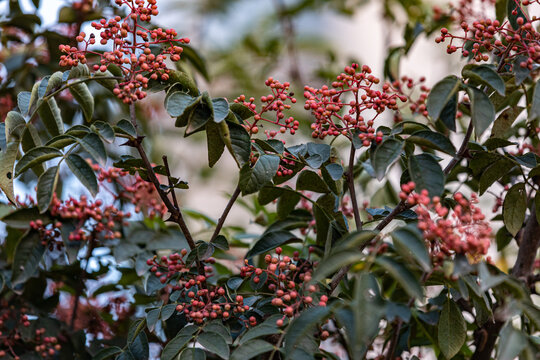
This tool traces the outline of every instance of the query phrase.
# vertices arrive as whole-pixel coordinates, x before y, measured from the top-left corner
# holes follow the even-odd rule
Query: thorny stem
[[[178,224],[191,250],[195,250],[196,246],[195,242],[185,222],[179,207],[172,203],[165,191],[161,188],[161,184],[145,151],[142,145],[142,141],[144,137],[138,135],[137,139],[129,140],[127,144],[137,149],[147,173],[150,182],[153,183],[154,187],[171,215],[169,220]],[[133,102],[130,106],[131,121],[136,127],[136,118],[135,105]],[[197,264],[199,274],[205,275],[204,266],[198,259]],[[166,166],[169,177],[170,175],[168,167]]]
[[[241,192],[240,188],[238,185],[235,190],[227,204],[220,218],[219,219],[214,232],[211,238],[211,241],[215,240],[219,234],[231,209]]]

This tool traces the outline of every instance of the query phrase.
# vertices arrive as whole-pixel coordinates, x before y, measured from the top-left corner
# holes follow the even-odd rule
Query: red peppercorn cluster
[[[415,187],[414,183],[402,184],[400,198],[405,199],[411,205],[418,205],[415,211],[418,216],[418,228],[422,231],[434,263],[439,264],[447,257],[457,254],[467,254],[474,257],[479,257],[486,255],[491,242],[491,236],[492,230],[480,208],[473,205],[478,202],[477,194],[472,194],[470,200],[466,198],[460,193],[456,193],[453,198],[457,204],[451,210],[443,205],[439,197],[430,198],[425,189],[418,193],[412,193]]]
[[[46,224],[41,220],[30,221],[30,227],[40,233],[43,244],[60,247],[61,241],[60,235],[63,222],[74,220],[77,228],[69,234],[68,239],[71,241],[85,241],[92,240],[121,238],[122,236],[117,227],[132,215],[129,212],[125,213],[117,208],[113,205],[104,205],[102,200],[89,201],[87,197],[83,195],[78,199],[71,197],[64,201],[59,199],[54,194],[50,209],[50,215],[56,219],[53,224]]]
[[[406,102],[408,108],[412,114],[418,114],[427,117],[428,113],[426,106],[426,100],[429,94],[430,89],[423,84],[426,80],[423,76],[417,81],[407,76],[402,76],[399,80],[395,80],[391,85],[395,93],[407,99]],[[394,119],[395,123],[402,122],[401,107],[400,110],[395,112]],[[416,93],[419,86],[420,94]]]
[[[91,164],[92,168],[97,172],[98,181],[102,187],[109,183],[115,185],[114,190],[109,191],[114,194],[115,200],[121,200],[128,201],[135,206],[134,213],[141,213],[150,218],[158,217],[163,218],[168,210],[159,197],[159,195],[152,184],[142,179],[138,173],[131,175],[128,172],[118,168],[112,167],[105,169],[96,164]]]
[[[347,66],[332,84],[331,88],[325,85],[320,89],[313,88],[308,86],[304,87],[304,96],[306,100],[304,108],[311,111],[317,120],[311,125],[313,138],[323,139],[327,136],[336,136],[343,135],[351,139],[355,135],[362,141],[364,146],[370,146],[372,141],[381,142],[383,134],[379,133],[375,134],[374,121],[379,115],[387,109],[398,110],[397,100],[406,101],[407,97],[392,92],[390,84],[384,84],[381,90],[374,89],[375,85],[380,84],[380,79],[371,74],[371,69],[365,65],[360,68],[358,64],[352,64],[351,66]],[[348,107],[348,111],[343,112],[343,109]]]
[[[73,67],[80,63],[87,64],[87,54],[99,55],[100,61],[92,67],[96,71],[105,72],[109,65],[115,65],[121,69],[124,75],[124,80],[113,90],[115,95],[125,103],[129,104],[146,97],[146,90],[150,79],[155,80],[160,79],[164,81],[168,80],[170,71],[167,67],[165,62],[167,58],[175,62],[180,60],[180,55],[184,49],[178,44],[187,44],[191,41],[187,38],[176,38],[178,34],[174,29],[166,29],[158,28],[150,30],[139,23],[151,21],[151,17],[158,14],[157,0],[116,0],[115,3],[120,6],[126,5],[130,13],[124,18],[117,16],[108,20],[102,19],[98,22],[92,22],[92,27],[100,32],[100,45],[106,45],[112,41],[112,50],[102,53],[88,50],[89,46],[96,43],[95,35],[91,33],[88,39],[83,31],[75,39],[83,45],[81,49],[67,45],[60,45],[60,50],[66,54],[61,56],[60,65]],[[151,49],[157,45],[162,46],[160,53],[154,54]]]
[[[171,281],[173,291],[180,291],[180,296],[176,308],[178,312],[184,313],[188,320],[200,324],[206,321],[217,319],[228,319],[235,315],[241,315],[251,308],[243,303],[244,299],[241,295],[230,297],[224,287],[211,285],[206,282],[208,278],[212,276],[213,268],[209,265],[215,263],[215,258],[209,258],[202,261],[204,265],[205,275],[191,273],[191,268],[186,263],[188,251],[184,248],[178,253],[174,253],[167,256],[163,256],[158,259],[157,256],[147,260],[147,264],[151,267],[150,271],[156,276],[160,278],[161,283],[165,283]],[[254,319],[248,320],[252,324]]]
[[[295,156],[287,152],[284,152],[283,156],[280,161],[280,164],[277,171],[276,175],[280,177],[283,176],[288,176],[293,175],[294,171],[293,170],[298,160]]]
[[[56,337],[51,337],[43,336],[45,332],[45,328],[36,329],[33,338],[29,341],[24,341],[20,330],[20,326],[28,328],[31,324],[27,314],[28,310],[24,306],[20,308],[8,304],[6,300],[2,300],[0,304],[0,358],[7,356],[16,359],[21,359],[16,353],[16,349],[20,347],[25,347],[34,346],[33,350],[43,358],[48,358],[54,356],[57,351],[61,350],[61,346]]]
[[[247,99],[245,95],[239,96],[234,102],[244,105],[254,113],[253,121],[246,121],[245,129],[251,134],[257,134],[262,126],[261,121],[271,123],[280,127],[279,130],[264,130],[268,138],[275,138],[279,133],[283,134],[287,132],[294,135],[299,126],[299,122],[291,117],[286,117],[284,111],[290,109],[291,105],[286,102],[290,101],[293,105],[297,100],[293,97],[294,93],[289,92],[290,85],[288,82],[282,83],[270,77],[265,81],[265,85],[271,89],[271,93],[260,98],[262,104],[260,110],[257,110],[257,106],[253,97]],[[266,114],[270,112],[275,112],[275,119],[268,118]]]
[[[306,308],[317,305],[320,306],[326,306],[328,299],[326,295],[318,295],[318,290],[317,286],[310,284],[314,263],[308,259],[300,259],[299,253],[295,252],[292,258],[288,256],[282,256],[282,249],[279,247],[275,249],[276,257],[268,254],[265,257],[266,268],[258,268],[249,264],[246,259],[245,265],[240,270],[240,276],[244,278],[249,278],[256,284],[264,284],[265,288],[274,294],[271,303],[280,310],[284,317],[276,322],[278,326],[283,326],[285,316],[291,318]]]
[[[488,19],[476,20],[471,23],[464,21],[461,22],[460,26],[464,33],[463,36],[454,35],[446,28],[441,29],[441,35],[434,40],[438,43],[444,42],[448,37],[450,41],[447,48],[447,53],[451,54],[461,49],[462,54],[465,58],[471,56],[476,62],[487,61],[490,59],[490,54],[500,57],[504,55],[504,60],[509,63],[518,56],[523,56],[525,60],[520,62],[518,65],[523,68],[533,69],[533,64],[540,62],[540,34],[536,29],[535,23],[539,20],[536,16],[531,19],[520,17],[516,20],[518,28],[514,29],[511,24],[507,21],[503,23],[497,20]],[[520,6],[518,1],[511,15],[516,16]],[[465,46],[469,44],[473,44],[471,48]],[[454,42],[460,42],[456,46]]]

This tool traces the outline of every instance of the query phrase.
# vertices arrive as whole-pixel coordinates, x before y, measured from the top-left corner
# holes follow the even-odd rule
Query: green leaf
[[[78,83],[70,86],[69,89],[70,92],[80,106],[86,121],[91,122],[94,111],[94,99],[86,84],[84,83]]]
[[[197,104],[201,102],[202,96],[195,98],[188,94],[180,91],[176,91],[167,95],[165,99],[165,107],[170,116],[175,117],[179,117],[183,115],[186,110],[190,111],[194,109]]]
[[[422,235],[417,228],[409,227],[402,227],[392,232],[391,234],[398,251],[398,253],[414,259],[420,264],[423,270],[427,272],[431,270],[431,260],[425,244],[423,240]]]
[[[122,119],[114,126],[114,130],[119,133],[130,136],[130,137],[135,138],[137,137],[137,133],[136,130],[131,122],[127,120],[123,119]]]
[[[199,96],[199,91],[196,84],[192,78],[187,74],[181,71],[171,70],[169,73],[169,83],[173,84],[170,88],[175,88],[179,86],[190,94],[194,96]]]
[[[222,124],[217,124],[213,122],[209,122],[206,127],[207,146],[208,152],[208,157],[209,167],[213,167],[221,157],[223,153],[225,148],[225,144],[222,138],[222,134],[221,129]]]
[[[257,192],[267,184],[271,182],[272,179],[275,175],[278,169],[280,161],[279,157],[275,155],[261,155],[252,169],[248,164],[244,165],[241,170],[240,175],[239,185],[243,195],[251,194]]]
[[[522,226],[525,219],[525,214],[527,207],[527,195],[524,183],[518,183],[510,188],[505,197],[503,204],[503,215],[504,223],[508,231],[514,236],[518,233]]]
[[[180,333],[170,341],[164,348],[161,354],[161,360],[174,360],[183,348],[190,342],[193,337],[191,334],[188,335]]]
[[[537,81],[535,85],[532,102],[531,103],[531,107],[529,111],[529,114],[528,119],[531,120],[538,120],[540,117],[540,81]]]
[[[516,165],[513,161],[505,157],[501,157],[486,168],[482,171],[480,175],[479,186],[479,191],[480,195],[481,195],[490,188],[493,183],[509,173]]]
[[[455,76],[449,76],[438,82],[430,92],[426,102],[428,112],[430,116],[434,119],[439,119],[442,112],[445,107],[457,93],[461,83],[460,79]]]
[[[250,341],[257,338],[270,335],[277,334],[281,331],[275,324],[267,324],[266,322],[256,326],[250,329],[239,339],[238,343],[241,345]],[[234,358],[234,352],[233,355]]]
[[[250,137],[248,133],[243,126],[231,122],[227,122],[228,127],[229,131],[229,136],[225,136],[225,144],[231,154],[237,163],[239,167],[245,166],[244,164],[248,163],[250,159],[251,149],[251,141]]]
[[[474,125],[475,133],[478,139],[482,135],[487,128],[495,121],[495,115],[496,117],[495,109],[492,103],[487,95],[483,92],[477,89],[472,87],[468,87],[467,90],[470,99],[471,105],[471,118]]]
[[[216,238],[211,241],[211,245],[212,244],[217,248],[225,251],[229,250],[229,245],[227,239],[222,235],[218,235]]]
[[[495,90],[501,95],[504,96],[506,91],[506,87],[504,81],[498,73],[493,68],[489,66],[484,64],[480,65],[469,64],[464,67],[462,71],[462,77],[472,79],[489,86]]]
[[[411,180],[415,182],[418,190],[426,189],[430,197],[441,196],[444,190],[445,180],[445,176],[438,162],[429,154],[421,154],[419,155],[413,155],[409,157],[408,168]]]
[[[465,342],[466,338],[466,324],[460,309],[449,297],[444,305],[440,315],[438,326],[438,341],[439,347],[446,358],[449,359],[453,358],[458,353]]]
[[[375,172],[375,176],[379,181],[383,179],[387,171],[391,166],[399,157],[403,150],[403,142],[392,138],[388,138],[377,146],[374,151],[371,152],[371,163]]]
[[[217,99],[212,99],[212,103],[214,112],[214,122],[219,123],[225,120],[225,119],[228,115],[229,111],[229,104],[225,98],[215,98]]]
[[[41,139],[35,126],[31,123],[27,123],[22,135],[22,139],[21,142],[22,148],[25,153],[37,147],[42,145]],[[39,165],[35,166],[31,169],[38,177],[45,171],[44,164]]]
[[[406,141],[411,142],[424,147],[428,147],[437,150],[441,151],[450,155],[455,156],[456,150],[454,146],[447,136],[440,133],[428,130],[421,130],[412,134]]]
[[[109,359],[116,355],[120,354],[123,350],[121,348],[114,346],[113,346],[100,350],[97,354],[92,357],[92,360],[104,360]]]
[[[327,165],[326,164],[325,168],[328,172],[332,179],[332,180],[336,181],[340,180],[343,176],[344,171],[343,167],[339,164],[335,163],[332,163]]]
[[[418,281],[418,280],[405,266],[386,256],[382,256],[377,258],[375,262],[380,266],[386,270],[403,288],[409,296],[419,299],[423,299],[423,290]]]
[[[211,352],[226,360],[229,359],[229,347],[226,342],[224,338],[219,334],[214,332],[204,332],[197,337],[197,342],[201,344],[204,347]]]
[[[519,106],[513,106],[506,109],[498,116],[493,125],[491,132],[491,137],[495,137],[502,138],[508,130],[510,130],[512,125],[519,115],[523,112],[524,108]]]
[[[266,341],[257,339],[250,341],[243,344],[236,349],[231,356],[231,360],[248,360],[253,358],[257,356],[273,350],[274,346]]]
[[[64,134],[53,138],[48,141],[45,145],[45,146],[49,147],[53,147],[58,149],[62,149],[67,146],[71,145],[77,142],[76,138],[70,135]]]
[[[20,175],[27,170],[46,161],[59,157],[63,156],[63,153],[59,150],[55,148],[51,147],[41,146],[33,149],[26,153],[17,163],[15,170],[15,175],[16,177]]]
[[[254,113],[249,108],[242,104],[236,103],[231,103],[229,107],[239,121],[243,121],[248,119],[254,116]]]
[[[458,106],[458,92],[456,92],[445,106],[442,111],[439,118],[447,128],[451,131],[456,131],[456,118]]]
[[[44,102],[38,109],[38,114],[45,126],[47,130],[51,136],[57,136],[64,133],[64,127],[63,123],[60,109],[57,104],[55,98],[51,98]]]
[[[113,143],[115,139],[115,133],[113,129],[108,123],[101,121],[97,121],[92,124],[92,128],[96,130],[102,138],[102,139],[108,143]]]
[[[88,189],[92,196],[96,195],[99,189],[97,179],[94,171],[90,165],[80,156],[72,153],[66,158],[66,162],[70,169],[83,185]]]
[[[332,251],[329,256],[322,259],[316,269],[313,276],[313,281],[321,281],[326,278],[333,274],[340,269],[345,266],[355,264],[365,259],[365,255],[360,251],[353,249],[345,249],[347,250]]]
[[[102,141],[98,135],[94,133],[89,133],[81,139],[77,139],[78,142],[85,151],[92,156],[92,158],[100,164],[100,165],[105,166],[107,159],[107,155],[105,147]]]
[[[179,360],[205,360],[206,356],[205,352],[201,349],[197,348],[189,348],[184,350],[180,356]]]
[[[315,327],[323,322],[323,320],[329,316],[331,309],[328,307],[314,307],[303,311],[299,317],[293,320],[289,327],[284,339],[285,345],[284,349],[285,359],[291,359],[293,352],[299,345],[305,337],[314,331]]]
[[[45,246],[42,245],[39,233],[34,231],[31,231],[23,236],[17,245],[12,268],[12,275],[11,282],[13,287],[26,282],[29,279],[34,276],[38,269],[40,263],[46,250]]]
[[[187,116],[187,124],[186,130],[184,136],[186,137],[200,131],[204,128],[208,121],[213,121],[214,117],[213,106],[211,99],[208,93],[204,91],[201,101]]]
[[[309,170],[303,170],[299,175],[297,179],[296,186],[297,191],[305,190],[310,191],[321,193],[326,193],[330,192],[330,190],[322,178],[314,172]]]
[[[250,258],[254,256],[262,254],[266,252],[274,249],[279,246],[283,245],[287,243],[300,240],[296,236],[291,233],[287,231],[276,231],[263,234],[263,235],[248,252],[246,255],[246,258]]]
[[[283,219],[287,218],[290,213],[294,210],[301,198],[300,194],[294,193],[289,194],[291,195],[285,196],[281,196],[277,203],[277,214],[279,219]]]
[[[27,91],[23,91],[25,92],[20,92],[17,96],[17,101],[18,107],[21,113],[24,114],[28,114],[30,103],[31,93]]]
[[[36,194],[39,210],[40,208],[40,213],[44,213],[48,208],[52,200],[55,189],[57,184],[59,172],[58,166],[53,166],[48,169],[39,177],[37,185],[37,190]]]
[[[110,77],[114,76],[108,69],[104,72],[100,71],[96,71],[94,74],[95,81],[110,91],[113,91],[116,86],[117,86],[118,82],[117,80],[113,79],[101,79],[104,77]]]

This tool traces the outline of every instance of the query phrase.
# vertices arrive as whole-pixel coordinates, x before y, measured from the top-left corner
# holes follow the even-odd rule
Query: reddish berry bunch
[[[125,221],[132,215],[118,209],[113,205],[104,205],[102,200],[89,201],[87,197],[83,195],[78,199],[71,197],[64,201],[59,199],[54,194],[50,209],[50,214],[56,220],[51,224],[45,224],[42,220],[30,221],[30,227],[40,233],[43,242],[49,244],[57,244],[62,241],[59,237],[63,223],[72,221],[75,225],[75,229],[69,233],[68,238],[71,241],[83,241],[121,238],[122,234],[118,231],[120,224],[126,224]]]
[[[216,286],[206,283],[207,279],[212,276],[213,268],[209,265],[215,263],[215,259],[211,258],[201,261],[204,263],[205,275],[197,274],[191,271],[190,265],[186,263],[188,251],[183,248],[180,253],[174,253],[167,256],[162,256],[159,260],[156,256],[147,260],[147,264],[151,267],[150,271],[156,276],[160,278],[161,283],[171,282],[173,291],[179,291],[179,299],[177,303],[176,310],[184,314],[188,320],[200,324],[206,321],[217,319],[228,319],[235,315],[239,315],[243,314],[251,308],[243,303],[244,299],[240,294],[231,298],[224,288],[220,286]]]
[[[31,324],[27,314],[28,310],[24,306],[19,309],[14,306],[10,306],[5,300],[2,300],[0,314],[0,357],[11,355],[10,358],[19,359],[16,353],[18,348],[33,346],[33,350],[43,358],[48,358],[54,356],[61,348],[57,338],[44,336],[45,328],[36,329],[31,340],[26,342],[23,338],[20,327],[29,328]]]
[[[430,89],[423,84],[425,81],[425,77],[422,77],[417,81],[407,76],[402,76],[399,80],[395,80],[391,85],[395,93],[406,98],[407,105],[409,110],[412,114],[418,114],[427,118],[428,114],[426,106],[426,100],[429,94]],[[400,110],[395,112],[394,119],[395,123],[403,121],[402,110],[400,106]],[[418,89],[419,87],[420,94],[418,94]]]
[[[293,104],[297,102],[292,92],[289,92],[290,85],[288,82],[282,83],[270,77],[265,81],[265,85],[271,89],[271,93],[260,98],[262,105],[260,110],[257,110],[257,106],[253,97],[247,99],[245,95],[239,96],[234,102],[244,105],[254,114],[253,121],[245,121],[245,129],[252,134],[257,134],[260,127],[263,127],[261,121],[267,122],[279,126],[279,130],[264,130],[268,138],[275,138],[279,133],[284,134],[288,131],[293,136],[298,129],[299,122],[285,115],[284,111],[290,109],[291,105],[287,103],[289,101]],[[275,112],[275,118],[270,119],[266,113]]]
[[[446,28],[441,29],[441,35],[434,40],[438,43],[444,42],[448,38],[451,40],[447,46],[447,53],[451,54],[461,49],[462,54],[465,58],[471,56],[476,62],[487,61],[490,59],[490,54],[499,57],[504,57],[504,61],[511,63],[517,57],[523,57],[524,60],[519,62],[519,66],[523,68],[533,69],[533,64],[540,62],[540,34],[534,25],[539,19],[535,17],[528,19],[520,16],[516,20],[518,26],[515,30],[508,21],[501,23],[497,20],[486,19],[473,21],[472,24],[464,21],[459,25],[464,32],[463,36],[454,35]],[[519,2],[516,2],[515,8],[512,12],[512,16],[516,16],[520,7]],[[460,43],[455,46],[454,42]]]
[[[293,169],[296,165],[296,163],[298,160],[295,156],[285,151],[282,158],[281,158],[277,173],[275,174],[280,177],[283,176],[289,176],[293,175],[294,171]]]
[[[90,164],[97,173],[98,180],[102,188],[105,188],[114,196],[115,200],[119,200],[128,201],[135,206],[134,213],[141,213],[150,218],[158,217],[162,218],[167,213],[167,209],[159,197],[159,195],[152,184],[143,180],[139,174],[130,175],[129,172],[113,167],[105,169],[96,164]],[[106,184],[114,184],[114,190],[106,188]]]
[[[247,260],[241,269],[240,276],[244,278],[250,278],[252,282],[259,286],[263,286],[274,294],[272,299],[271,304],[278,308],[284,317],[276,322],[278,326],[282,326],[286,317],[292,318],[308,307],[317,306],[326,306],[328,299],[327,295],[318,295],[318,290],[317,286],[310,284],[312,272],[315,264],[308,259],[300,259],[299,253],[295,252],[292,258],[288,256],[282,256],[282,249],[279,247],[275,249],[276,257],[268,254],[265,257],[266,268],[258,268],[249,264]]]
[[[384,84],[381,90],[375,90],[375,86],[380,83],[380,79],[371,74],[371,69],[365,65],[360,68],[358,64],[352,64],[351,66],[347,66],[332,84],[331,88],[325,85],[320,90],[307,86],[303,89],[306,100],[304,108],[311,111],[316,120],[311,126],[313,138],[323,139],[327,136],[336,136],[343,135],[350,139],[356,136],[362,141],[364,146],[370,146],[372,141],[381,142],[383,133],[375,134],[374,121],[379,115],[387,109],[398,110],[398,100],[407,101],[406,97],[392,91],[390,84]],[[349,111],[344,111],[347,107]]]
[[[99,56],[99,62],[92,67],[96,71],[105,72],[110,64],[120,68],[124,75],[124,81],[117,85],[113,92],[125,103],[129,104],[146,97],[146,90],[150,79],[155,80],[160,79],[164,81],[168,80],[170,71],[167,67],[165,62],[167,58],[175,62],[180,60],[180,54],[184,51],[180,44],[186,44],[190,42],[188,38],[177,38],[177,32],[173,29],[166,29],[158,28],[150,30],[139,23],[151,21],[151,17],[158,14],[156,0],[116,0],[115,3],[120,6],[125,5],[130,11],[124,19],[118,16],[108,20],[102,19],[98,22],[92,22],[91,26],[100,32],[100,45],[106,45],[112,41],[112,50],[102,53],[88,50],[89,46],[96,43],[95,35],[91,33],[87,40],[84,31],[75,38],[82,45],[81,49],[67,45],[60,45],[60,50],[66,54],[61,56],[60,65],[73,67],[81,63],[87,63],[86,55],[90,54]],[[158,45],[162,47],[157,55],[154,50]]]
[[[473,205],[478,202],[477,194],[472,194],[470,200],[466,198],[460,193],[456,193],[453,198],[457,204],[451,209],[443,205],[439,197],[430,198],[426,190],[423,190],[419,193],[412,193],[415,187],[414,183],[403,184],[400,196],[403,200],[405,197],[410,205],[419,205],[415,210],[418,216],[418,228],[423,232],[423,236],[427,243],[434,263],[439,264],[447,257],[457,254],[466,254],[475,258],[486,255],[490,245],[492,230],[480,208]]]

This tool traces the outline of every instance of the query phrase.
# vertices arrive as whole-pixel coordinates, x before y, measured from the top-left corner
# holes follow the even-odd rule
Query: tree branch
[[[214,232],[211,238],[212,242],[219,234],[232,207],[236,201],[241,191],[239,186],[237,186],[237,187],[232,195],[223,212],[217,224]]]
[[[351,142],[351,146],[349,160],[348,170],[346,176],[350,195],[352,204],[355,222],[357,230],[361,230],[363,225],[360,216],[357,200],[354,182],[354,164],[356,149],[352,141]]]

